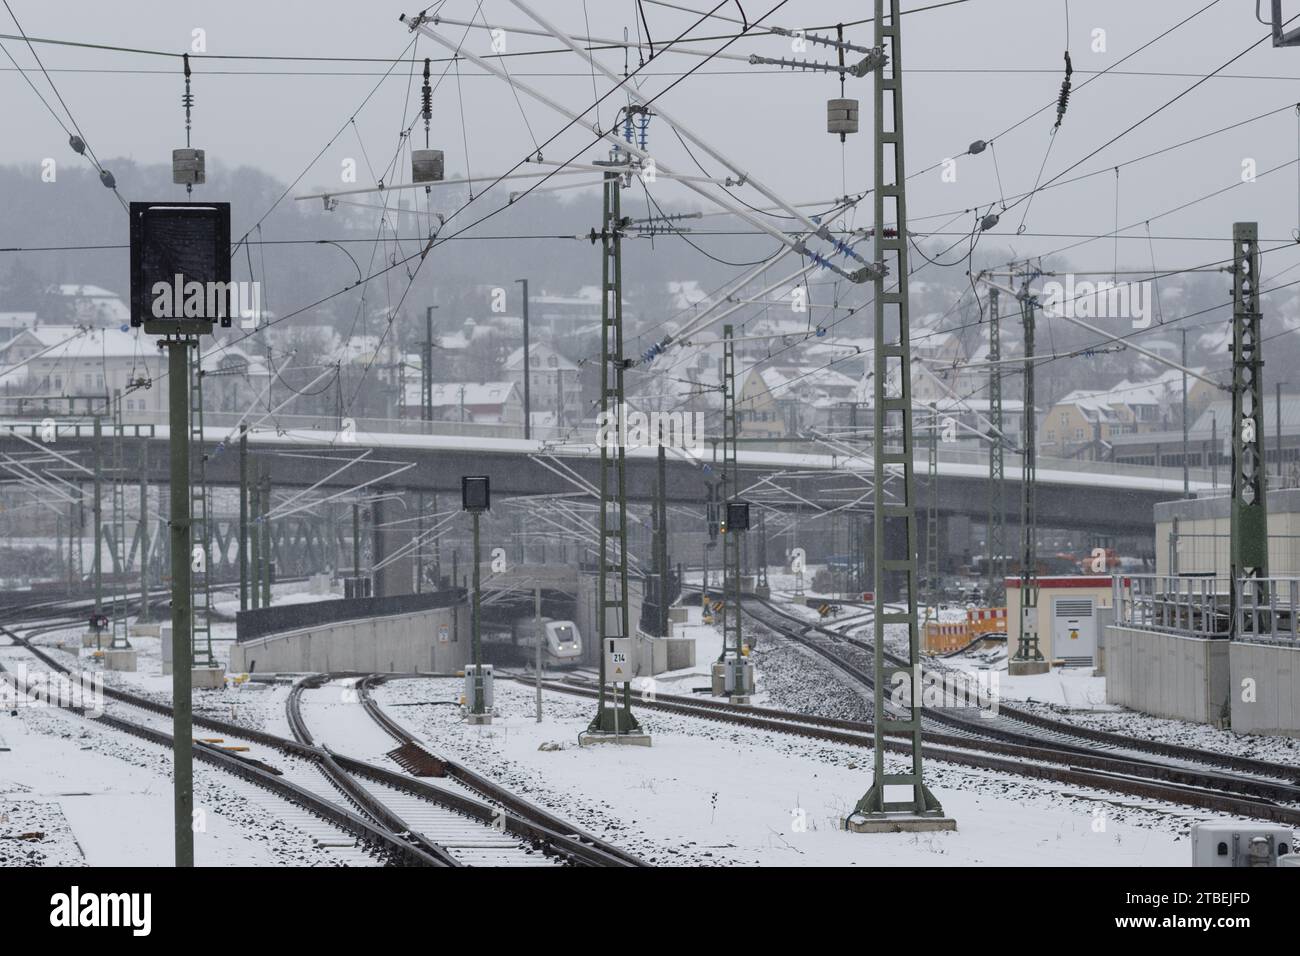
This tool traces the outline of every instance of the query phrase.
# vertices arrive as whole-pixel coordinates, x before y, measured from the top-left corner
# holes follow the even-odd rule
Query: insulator
[[[1000,218],[998,214],[991,214],[984,216],[980,223],[980,227],[981,231],[987,231],[995,227],[998,223]]]
[[[1065,64],[1065,74],[1058,99],[1057,110],[1057,117],[1054,128],[1059,128],[1068,106],[1071,89],[1072,65],[1068,49],[1064,54]]]
[[[74,134],[70,136],[69,144],[74,151],[79,154],[84,154],[85,148],[85,144],[81,137]]]
[[[422,105],[421,112],[426,128],[426,137],[431,117],[431,102],[432,90],[430,84],[430,58],[425,58],[422,91]]]
[[[973,155],[977,155],[983,152],[986,148],[988,144],[982,140],[975,140],[968,148],[968,154]]]
[[[101,169],[100,174],[100,179],[104,186],[111,189],[116,189],[116,184],[115,179],[110,171],[106,169]]]
[[[829,133],[843,135],[859,132],[859,101],[851,98],[836,98],[828,100],[827,107],[827,128]]]

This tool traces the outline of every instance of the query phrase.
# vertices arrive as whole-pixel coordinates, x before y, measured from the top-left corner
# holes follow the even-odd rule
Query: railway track
[[[398,865],[437,866],[439,861],[354,813],[284,775],[282,771],[256,759],[250,759],[211,743],[197,740],[192,743],[195,758],[269,794],[290,806],[274,808],[285,822],[295,823],[321,846],[345,851],[346,862],[362,862],[358,852],[376,855],[385,862]],[[66,708],[86,719],[171,751],[175,738],[146,718],[133,720],[106,712],[94,718],[82,708]],[[171,710],[144,698],[106,687],[102,690],[107,698],[146,714],[170,718]],[[66,676],[71,670],[33,645],[29,639],[1,625],[0,631],[52,669]],[[49,691],[19,679],[0,662],[0,677],[13,685],[18,692],[53,705]],[[263,743],[277,738],[213,721],[203,721],[210,729],[239,740]]]
[[[574,827],[568,822],[525,800],[488,778],[445,756],[432,753],[409,731],[387,714],[372,695],[374,686],[394,678],[369,674],[357,683],[358,701],[377,726],[399,746],[387,754],[416,778],[444,778],[473,795],[473,805],[487,805],[495,816],[500,810],[509,829],[528,839],[541,842],[569,858],[571,862],[597,866],[645,866],[644,861],[610,843]]]
[[[1278,783],[1264,783],[1251,793],[1219,789],[1226,781],[1211,774],[1198,774],[1160,765],[982,739],[971,736],[925,732],[922,750],[924,758],[1045,781],[1088,787],[1300,827],[1300,807],[1287,804],[1300,799],[1300,788]],[[789,735],[870,749],[874,744],[872,723],[820,717],[776,709],[735,705],[722,701],[656,694],[654,698],[637,700],[636,707]],[[544,690],[595,699],[597,689],[574,683],[542,681]],[[907,755],[912,751],[902,738],[886,739],[885,750]],[[532,687],[534,678],[516,677],[520,683]],[[1271,797],[1289,801],[1280,804]]]
[[[633,865],[635,858],[587,835],[570,835],[571,827],[535,808],[532,817],[544,816],[558,826],[554,831],[508,809],[502,811],[482,801],[314,744],[297,706],[297,717],[290,711],[290,723],[299,739],[291,739],[219,720],[194,716],[194,726],[221,735],[221,744],[195,740],[195,757],[221,767],[270,791],[381,852],[387,862],[423,866],[495,865],[547,862],[609,866]],[[171,749],[173,736],[154,724],[173,715],[170,706],[115,688],[103,687],[105,697],[135,714],[134,721],[106,713],[98,719],[105,725]],[[51,669],[68,676],[71,670],[24,636],[1,624],[0,631]],[[287,766],[286,770],[223,748],[232,744],[266,748]],[[523,809],[531,806],[496,786],[498,801]],[[327,794],[318,791],[321,774],[336,788]],[[463,838],[457,827],[472,826],[475,838]],[[296,702],[305,686],[299,683],[290,699]],[[41,634],[58,626],[37,628]]]
[[[581,862],[560,846],[557,834],[545,833],[509,820],[503,809],[455,792],[345,757],[322,745],[325,755],[317,767],[344,797],[377,823],[397,833],[405,833],[431,853],[456,866],[514,866]],[[317,746],[303,715],[303,694],[327,686],[331,676],[320,674],[303,678],[294,684],[286,704],[288,720],[295,737],[302,745]],[[349,708],[349,718],[357,712]]]
[[[1261,760],[1112,733],[1053,720],[1000,701],[996,717],[982,717],[972,708],[926,708],[922,721],[951,731],[1029,745],[1040,745],[1078,754],[1101,753],[1132,759],[1164,758],[1169,766],[1211,767],[1234,773],[1246,784],[1284,781],[1293,786],[1300,785],[1300,768]],[[751,619],[806,647],[871,689],[874,676],[820,642],[807,639],[806,632],[812,630],[834,641],[844,642],[871,659],[875,648],[869,643],[803,619],[761,599],[747,599],[743,610]],[[753,611],[755,603],[782,619],[782,624]],[[886,660],[898,666],[905,662],[887,653]]]

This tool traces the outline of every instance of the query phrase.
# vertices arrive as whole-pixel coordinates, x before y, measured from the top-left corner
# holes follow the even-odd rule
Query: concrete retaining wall
[[[1148,631],[1119,626],[1111,626],[1104,629],[1104,636],[1107,702],[1118,704],[1149,714],[1223,726],[1229,697],[1229,642]]]
[[[1241,733],[1278,734],[1300,737],[1300,647],[1233,641],[1229,651],[1232,730]],[[1242,698],[1252,696],[1253,701]]]
[[[649,676],[672,670],[695,666],[695,642],[693,638],[655,638],[641,633],[638,626],[643,598],[643,588],[641,580],[629,579],[629,621],[632,634],[637,640],[634,674],[639,677]],[[596,639],[599,633],[596,606],[597,578],[592,574],[583,574],[579,583],[578,597],[575,603],[575,618],[584,639],[584,663],[590,666],[598,666],[598,648]]]
[[[453,672],[463,668],[469,656],[471,612],[462,606],[311,626],[255,639],[231,646],[230,672],[297,672],[356,671],[373,672]]]

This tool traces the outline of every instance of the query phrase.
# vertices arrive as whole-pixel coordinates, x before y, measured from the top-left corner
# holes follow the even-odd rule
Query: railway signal
[[[462,510],[469,513],[472,518],[473,557],[472,616],[472,666],[466,671],[466,692],[469,724],[491,724],[490,702],[492,697],[492,668],[483,666],[481,659],[481,579],[480,516],[490,509],[490,479],[486,476],[466,476],[461,478]]]
[[[192,641],[193,607],[191,565],[192,524],[190,351],[197,351],[200,337],[231,321],[230,203],[195,202],[131,202],[130,207],[130,324],[162,339],[168,354],[170,453],[170,517],[172,596],[174,815],[175,862],[178,867],[193,867],[192,728]]]

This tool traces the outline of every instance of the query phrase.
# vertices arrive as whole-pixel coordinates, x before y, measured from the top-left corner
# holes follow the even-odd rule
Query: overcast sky
[[[194,145],[206,148],[210,166],[254,165],[288,182],[304,173],[296,192],[339,187],[344,160],[355,159],[364,186],[392,160],[403,127],[418,108],[419,80],[402,61],[318,161],[311,160],[352,116],[395,58],[443,57],[447,51],[398,23],[398,14],[419,9],[392,0],[47,2],[8,0],[29,36],[181,53],[200,28],[211,55],[373,58],[373,62],[194,59]],[[1267,40],[1068,175],[1104,171],[1076,184],[1045,190],[1033,200],[1022,236],[1014,236],[1027,203],[1005,213],[996,242],[1026,256],[1058,249],[1073,241],[1040,234],[1105,234],[1119,226],[1149,222],[1157,237],[1150,245],[1144,224],[1122,233],[1120,266],[1173,268],[1226,257],[1233,220],[1258,219],[1265,247],[1289,240],[1298,223],[1297,168],[1300,49],[1274,49]],[[1047,104],[1053,106],[996,141],[994,150],[958,161],[955,184],[935,168],[908,184],[912,230],[969,231],[972,215],[961,211],[1030,189],[1049,145],[1067,33],[1065,0],[969,0],[903,17],[907,169],[914,173],[995,135]],[[1073,0],[1067,5],[1075,92],[1043,173],[1047,181],[1263,37],[1251,3],[1223,0],[1094,83],[1080,85],[1211,0]],[[794,201],[829,199],[871,185],[871,80],[849,78],[846,95],[863,100],[862,131],[842,147],[825,129],[825,100],[840,94],[836,75],[777,71],[715,58],[664,95],[661,106],[749,173]],[[114,157],[162,163],[184,140],[180,59],[38,44],[39,54],[92,147],[110,168]],[[502,173],[561,129],[567,119],[469,63],[446,74],[435,95],[430,145],[447,151],[448,175]],[[2,53],[4,120],[0,162],[27,165],[38,182],[42,158],[78,164],[62,130]],[[570,107],[586,108],[594,98],[590,70],[575,54],[561,52],[503,59],[514,77]],[[534,0],[537,10],[571,33],[636,39],[636,4],[628,0],[560,0]],[[764,22],[791,29],[870,17],[866,0],[789,0]],[[492,26],[537,26],[508,0],[445,0],[440,14],[465,21],[479,12]],[[667,52],[645,68],[642,90],[654,95],[702,59]],[[834,52],[811,45],[807,54],[792,54],[788,38],[760,36],[733,42],[728,53],[826,58]],[[672,169],[698,173],[665,124],[652,123],[650,150]],[[660,43],[689,27],[695,16],[645,3],[650,35]],[[571,130],[543,150],[548,160],[599,156],[588,133]],[[1278,108],[1275,115],[1113,172],[1118,163]],[[1115,245],[1102,238],[1069,253],[1078,268],[1110,269]],[[436,31],[478,55],[491,55],[492,34],[443,23]],[[718,9],[725,18],[761,17],[777,0],[744,0]],[[554,40],[511,33],[506,38],[508,54],[557,48]],[[1241,181],[1244,160],[1253,160],[1260,178],[1169,215],[1159,214]],[[1300,262],[1300,245],[1266,257],[1266,274]],[[714,37],[741,29],[728,18],[696,26],[692,35]],[[25,68],[35,63],[21,41],[5,39],[2,45]],[[848,27],[848,39],[869,46],[871,25]],[[621,76],[624,53],[606,50],[598,56]],[[691,197],[682,187],[662,184],[660,199]],[[58,108],[42,76],[32,72],[33,83]],[[611,123],[615,96],[599,110],[602,123]],[[725,40],[692,43],[696,50],[718,50]],[[1104,30],[1105,52],[1093,52],[1096,30]],[[18,33],[0,9],[0,33]],[[737,192],[757,205],[765,202],[748,188]],[[711,174],[722,166],[696,150]],[[1300,14],[1300,0],[1287,0],[1287,15]],[[870,223],[865,203],[854,224]],[[707,0],[681,0],[707,10]],[[909,10],[933,0],[907,0]],[[408,180],[405,168],[387,182]],[[423,146],[423,125],[412,136]]]

